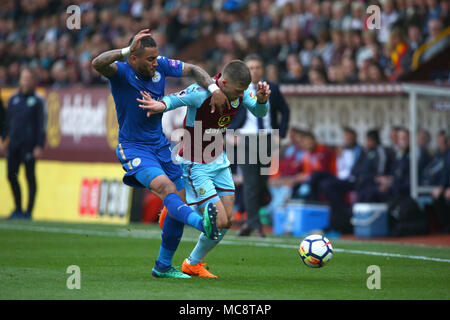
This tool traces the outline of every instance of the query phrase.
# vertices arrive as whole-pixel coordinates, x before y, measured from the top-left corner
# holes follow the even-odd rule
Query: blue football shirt
[[[156,100],[161,100],[164,95],[165,85],[165,79],[167,76],[174,77],[182,77],[183,61],[169,59],[163,56],[158,56],[157,60],[158,64],[154,76],[148,80],[143,79],[127,62],[115,62],[118,68],[116,74],[109,78],[111,90],[115,103],[118,122],[119,124],[119,143],[141,143],[151,145],[155,147],[162,147],[169,144],[169,142],[163,133],[161,121],[162,113],[158,114],[154,114],[149,117],[146,116],[146,111],[140,108],[136,99],[142,97],[139,91],[146,91]]]

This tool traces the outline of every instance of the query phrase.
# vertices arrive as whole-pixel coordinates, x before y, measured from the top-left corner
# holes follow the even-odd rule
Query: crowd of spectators
[[[410,196],[410,175],[409,130],[403,127],[395,126],[391,129],[391,140],[389,145],[382,144],[377,130],[368,130],[365,136],[364,145],[359,145],[357,134],[352,128],[343,128],[342,144],[332,148],[318,143],[311,132],[292,127],[289,133],[290,143],[281,151],[278,172],[269,178],[269,188],[273,199],[268,209],[273,214],[275,210],[293,198],[326,203],[330,206],[330,228],[343,232],[351,232],[350,220],[352,215],[352,204],[356,202],[375,203],[387,203]],[[417,136],[419,185],[436,187],[432,194],[435,208],[440,218],[443,230],[450,231],[450,147],[450,138],[445,131],[440,131],[437,136],[438,147],[435,151],[430,149],[430,133],[422,128]]]
[[[382,0],[378,1],[318,0],[149,0],[4,0],[0,14],[0,86],[16,86],[20,69],[27,65],[35,71],[39,85],[61,87],[75,84],[92,85],[106,83],[91,67],[90,62],[99,53],[109,49],[125,47],[132,36],[143,28],[150,28],[163,56],[184,58],[179,56],[189,45],[206,43],[205,39],[213,39],[212,45],[202,51],[196,62],[201,63],[213,74],[232,58],[242,58],[250,53],[259,53],[268,67],[266,77],[275,82],[309,84],[378,82],[395,81],[401,75],[410,70],[413,52],[424,42],[435,37],[446,27],[450,25],[449,0]],[[381,30],[366,30],[365,25],[366,9],[371,3],[381,7]],[[68,29],[67,19],[74,12],[66,12],[69,5],[78,5],[81,10],[80,29]]]

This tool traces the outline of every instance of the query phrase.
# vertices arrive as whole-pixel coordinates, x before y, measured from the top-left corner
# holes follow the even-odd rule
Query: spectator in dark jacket
[[[423,184],[423,174],[424,170],[428,164],[432,159],[432,154],[430,151],[429,146],[431,139],[430,134],[427,130],[423,129],[418,131],[417,138],[417,144],[418,148],[417,152],[418,166],[418,174],[419,184]]]
[[[437,138],[438,142],[438,148],[430,162],[426,166],[423,170],[422,175],[422,184],[429,186],[436,186],[440,184],[443,175],[444,175],[446,159],[447,153],[449,149],[446,140],[446,131],[440,131]]]
[[[35,164],[36,159],[40,157],[44,146],[45,136],[45,126],[44,121],[45,117],[44,102],[35,92],[35,83],[33,74],[29,69],[25,69],[20,73],[19,86],[19,91],[9,99],[5,126],[0,149],[3,153],[7,147],[8,178],[15,201],[15,208],[10,217],[11,219],[18,218],[31,218],[36,193]],[[21,200],[21,192],[17,177],[19,169],[21,163],[24,163],[28,185],[28,191],[29,199],[27,208],[25,212],[22,211]]]
[[[6,111],[4,107],[3,100],[1,98],[1,93],[0,96],[0,136],[1,136],[4,130],[4,125],[6,118]],[[1,146],[2,142],[0,139],[0,144]]]
[[[355,169],[354,174],[356,178],[355,186],[358,196],[358,202],[377,202],[382,200],[378,198],[378,186],[375,181],[375,177],[386,174],[386,172],[388,157],[386,150],[381,144],[380,138],[377,130],[369,130],[366,135],[366,146],[364,154],[359,165]]]
[[[388,201],[400,197],[406,197],[410,195],[410,169],[409,146],[409,130],[403,128],[398,131],[398,149],[390,171],[387,175],[376,176],[375,180],[379,186],[379,190],[380,194],[378,198],[383,201]]]
[[[437,213],[441,230],[446,233],[450,233],[450,148],[448,148],[445,159],[445,166],[443,172],[439,181],[439,185],[434,189],[432,194],[434,201],[434,207]],[[447,145],[450,146],[450,137],[447,137]]]

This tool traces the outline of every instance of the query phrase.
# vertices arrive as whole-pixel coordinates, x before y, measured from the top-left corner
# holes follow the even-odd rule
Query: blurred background
[[[449,1],[431,0],[340,1],[294,0],[223,0],[171,1],[153,0],[96,1],[7,0],[2,3],[0,19],[0,86],[17,86],[19,71],[24,65],[31,66],[38,77],[38,85],[57,88],[75,85],[98,85],[106,82],[90,66],[90,61],[101,52],[126,46],[130,38],[141,29],[150,27],[163,55],[200,63],[213,74],[221,69],[224,63],[232,59],[245,57],[249,53],[259,52],[267,66],[267,79],[287,83],[314,84],[336,83],[341,84],[390,82],[410,79],[449,82],[448,66],[421,73],[420,79],[415,75],[420,63],[440,48],[435,48],[426,54],[424,48],[418,49],[425,43],[443,36],[450,23]],[[381,17],[380,30],[368,30],[365,26],[366,10],[371,3],[379,6]],[[66,10],[71,5],[78,5],[81,11],[80,28],[70,30],[67,26],[68,14]],[[319,74],[309,73],[315,69]],[[413,57],[419,50],[421,55]]]
[[[36,165],[37,196],[32,219],[83,222],[127,223],[131,221],[154,222],[162,204],[149,192],[125,187],[121,181],[122,173],[115,155],[117,140],[117,121],[107,79],[99,75],[91,66],[92,59],[106,50],[126,47],[130,39],[141,29],[150,28],[162,55],[199,65],[214,76],[229,61],[257,53],[264,61],[265,79],[279,84],[290,110],[289,133],[282,141],[275,169],[267,187],[273,202],[277,193],[271,187],[285,186],[288,191],[271,206],[269,200],[261,210],[262,224],[273,228],[276,208],[284,208],[292,199],[314,201],[330,207],[331,216],[342,216],[346,224],[350,223],[349,213],[339,213],[362,199],[355,188],[344,195],[345,209],[333,208],[323,189],[312,199],[305,182],[279,180],[284,173],[291,178],[305,169],[304,156],[292,157],[292,149],[307,154],[315,150],[316,143],[330,149],[335,167],[329,173],[344,181],[350,174],[338,170],[351,171],[357,162],[356,158],[347,163],[343,151],[358,144],[363,154],[368,155],[368,139],[377,140],[387,153],[383,168],[372,177],[370,188],[381,189],[403,182],[407,186],[396,194],[390,188],[389,195],[411,196],[426,216],[422,233],[446,231],[450,197],[449,187],[450,79],[450,0],[382,0],[378,1],[320,0],[168,0],[79,1],[73,0],[3,0],[0,15],[0,89],[4,112],[18,87],[20,71],[27,67],[34,73],[38,94],[45,99],[46,142],[42,155]],[[0,162],[0,216],[8,217],[15,208],[7,176],[5,151]],[[166,135],[182,124],[184,113],[172,113],[163,119]],[[172,93],[192,83],[191,79],[169,79],[165,93]],[[371,29],[369,5],[379,7],[379,28]],[[398,150],[408,150],[407,168],[399,169]],[[239,224],[245,220],[245,209],[237,197],[236,216]],[[79,11],[79,24],[74,27],[69,22],[75,12],[67,9],[74,4]],[[26,177],[23,170],[19,173],[24,203],[27,198]],[[393,197],[368,197],[366,203],[388,203]],[[237,188],[243,181],[236,166],[234,170]],[[347,128],[353,132],[354,142],[346,141]],[[284,172],[286,162],[296,170]],[[408,143],[406,147],[398,140],[403,138]]]

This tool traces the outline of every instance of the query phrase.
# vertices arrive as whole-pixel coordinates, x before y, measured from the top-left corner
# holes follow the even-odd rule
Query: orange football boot
[[[162,230],[165,218],[168,211],[166,207],[164,206],[159,216],[159,223],[161,230]]]
[[[205,268],[206,264],[206,263],[201,262],[197,264],[193,265],[191,265],[187,262],[187,258],[183,261],[182,268],[182,272],[183,272],[189,275],[194,276],[210,278],[218,278],[217,276],[211,273]]]

